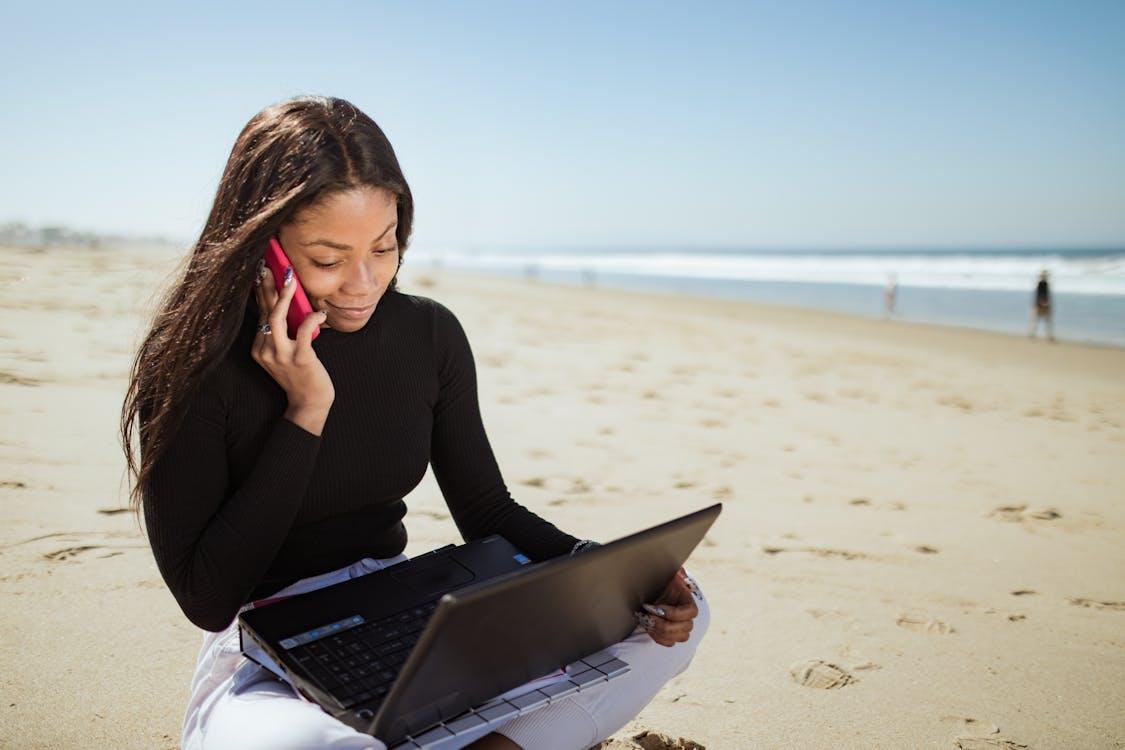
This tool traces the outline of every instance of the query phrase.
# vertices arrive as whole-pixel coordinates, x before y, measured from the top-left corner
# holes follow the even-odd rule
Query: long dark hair
[[[205,226],[190,252],[183,272],[167,291],[134,360],[120,422],[121,437],[131,484],[129,506],[139,521],[143,491],[153,467],[181,421],[189,401],[207,374],[224,358],[236,340],[252,298],[253,278],[266,243],[296,212],[335,192],[363,187],[386,189],[397,197],[399,262],[412,232],[413,198],[389,141],[375,122],[352,104],[339,98],[299,97],[267,107],[250,119],[239,135],[230,154]],[[135,452],[134,429],[139,440],[139,460]]]

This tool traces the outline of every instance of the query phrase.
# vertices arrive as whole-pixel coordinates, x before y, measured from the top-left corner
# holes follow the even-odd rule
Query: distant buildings
[[[182,244],[160,237],[138,237],[104,234],[74,230],[66,226],[52,225],[33,227],[18,221],[14,221],[0,224],[0,245],[28,247],[40,247],[85,245],[95,247],[109,244],[113,245],[136,244],[172,245]]]

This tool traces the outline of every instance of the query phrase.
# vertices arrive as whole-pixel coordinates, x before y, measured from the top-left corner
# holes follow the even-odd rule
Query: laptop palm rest
[[[457,588],[475,580],[475,575],[463,565],[450,557],[443,557],[429,564],[413,566],[412,568],[398,572],[392,567],[386,572],[397,581],[420,593],[435,595]]]

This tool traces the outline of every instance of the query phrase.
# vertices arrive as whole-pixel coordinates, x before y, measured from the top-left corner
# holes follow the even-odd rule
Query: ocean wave
[[[1082,256],[1055,254],[970,254],[756,253],[679,253],[669,252],[639,253],[563,253],[463,252],[419,253],[425,258],[455,266],[485,270],[519,270],[533,267],[545,271],[739,281],[760,281],[885,286],[892,277],[903,287],[1020,291],[1033,289],[1042,270],[1047,270],[1055,293],[1090,295],[1125,295],[1125,254]]]

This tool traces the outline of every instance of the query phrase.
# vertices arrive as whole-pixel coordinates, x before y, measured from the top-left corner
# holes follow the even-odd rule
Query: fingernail
[[[658,616],[663,618],[666,617],[666,613],[664,609],[658,606],[652,605],[646,603],[641,605],[649,614]]]
[[[293,276],[293,269],[291,266],[286,269],[284,276],[283,282],[283,286],[289,286],[292,280]]]
[[[655,624],[655,620],[649,615],[638,612],[635,612],[634,615],[640,625],[647,630],[651,630]]]

